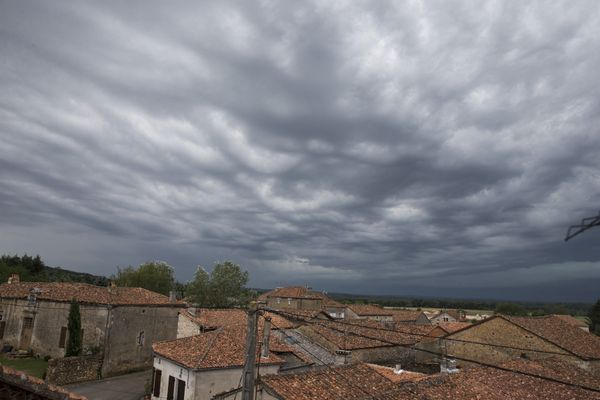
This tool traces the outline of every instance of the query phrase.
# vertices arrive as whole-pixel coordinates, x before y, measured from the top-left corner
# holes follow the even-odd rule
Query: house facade
[[[436,325],[440,323],[455,322],[466,322],[466,313],[462,310],[442,310],[429,318],[432,324]]]
[[[216,394],[238,388],[245,361],[245,328],[239,327],[225,327],[197,335],[169,341],[158,342],[153,345],[154,355],[154,366],[152,384],[152,400],[158,400],[166,399],[181,400],[211,399]],[[276,374],[285,361],[269,350],[266,358],[257,353],[257,359],[260,363],[260,375]]]
[[[366,319],[376,321],[393,322],[394,316],[393,312],[378,306],[369,304],[355,304],[347,306],[346,313],[346,319]]]
[[[103,358],[101,375],[106,376],[151,366],[152,362],[152,342],[158,340],[175,339],[177,331],[177,311],[182,305],[163,295],[139,288],[101,287],[80,283],[15,282],[0,285],[0,343],[21,350],[30,351],[34,354],[56,358],[64,357],[68,339],[68,318],[71,301],[75,300],[80,306],[82,346],[84,354],[101,354]]]

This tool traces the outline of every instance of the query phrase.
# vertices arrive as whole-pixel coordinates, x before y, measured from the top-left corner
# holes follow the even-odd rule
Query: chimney
[[[401,364],[396,364],[394,370],[394,374],[397,374],[398,375],[403,373],[405,371],[401,368]]]
[[[169,294],[169,300],[172,304],[173,303],[177,301],[177,296],[175,291],[170,291]]]
[[[261,350],[261,357],[266,358],[270,357],[269,356],[269,342],[271,326],[271,318],[269,317],[265,317],[265,320],[263,330],[263,340]]]
[[[14,273],[9,276],[8,281],[7,283],[10,284],[16,283],[20,283],[20,278],[19,274],[15,273]]]
[[[440,365],[440,372],[443,373],[457,373],[460,371],[459,370],[456,366],[456,360],[452,359],[442,358]]]
[[[188,309],[187,309],[189,314],[195,317],[197,316],[197,307],[188,307]]]

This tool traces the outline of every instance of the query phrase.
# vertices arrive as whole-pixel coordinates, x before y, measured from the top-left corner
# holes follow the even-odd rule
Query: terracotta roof
[[[503,316],[497,316],[512,322],[517,325],[570,352],[584,359],[600,359],[600,337],[584,331],[558,317],[552,315],[537,317],[525,317]]]
[[[403,370],[400,373],[396,372],[394,368],[379,365],[375,364],[366,364],[368,367],[373,369],[391,381],[395,383],[408,382],[414,382],[425,379],[429,376],[428,375],[421,373],[411,371],[407,371]]]
[[[389,400],[440,400],[444,399],[463,400],[485,399],[490,400],[519,399],[545,400],[549,399],[558,400],[569,400],[600,399],[600,394],[594,392],[515,373],[484,367],[474,367],[466,369],[454,374],[440,374],[412,383],[406,383],[401,385],[394,391],[377,396],[378,399]],[[525,361],[519,360],[502,365],[507,368],[535,374],[595,388],[600,388],[600,377],[593,373],[579,368],[571,364],[556,360],[532,361]]]
[[[154,353],[177,363],[189,369],[209,369],[220,368],[243,367],[245,360],[245,350],[246,328],[234,326],[221,328],[197,335],[179,339],[154,343],[153,348]],[[261,365],[278,364],[284,364],[283,360],[272,352],[268,359],[262,358]],[[276,342],[276,338],[270,336],[270,345]]]
[[[360,316],[393,316],[393,311],[384,309],[378,306],[368,304],[364,305],[356,304],[348,306],[353,312]]]
[[[103,287],[82,283],[60,282],[19,282],[21,283],[3,284],[0,285],[0,298],[13,298],[26,299],[35,289],[37,299],[42,300],[62,302],[69,302],[74,299],[81,303],[113,305],[169,305],[180,307],[185,303],[179,302],[172,303],[167,296],[141,288],[127,287]]]
[[[224,309],[197,308],[194,316],[187,310],[181,312],[186,316],[206,330],[227,326],[247,326],[247,312],[242,309],[232,309],[234,308]],[[266,311],[263,311],[263,315],[270,317],[273,323],[277,328],[284,329],[291,329],[298,326],[298,322],[293,322],[277,314]],[[258,320],[263,321],[262,318]]]
[[[334,321],[325,321],[310,324],[309,327],[338,348],[342,350],[352,350],[369,348],[411,345],[420,342],[425,334],[426,336],[432,328],[429,326],[424,326],[409,324],[398,324],[397,331],[391,331],[384,325],[376,321],[361,320],[355,321],[341,323]]]
[[[401,309],[395,310],[396,309],[385,310],[391,312],[395,322],[414,322],[422,315],[426,316],[422,311],[414,310],[405,310]]]
[[[262,377],[262,383],[264,388],[281,399],[288,400],[324,400],[357,399],[364,397],[366,392],[374,395],[391,390],[395,387],[394,383],[374,369],[364,364],[360,363],[347,366],[341,366],[308,371],[304,373],[284,375],[273,375]]]
[[[0,366],[0,381],[8,384],[12,386],[18,387],[30,393],[34,393],[45,399],[55,400],[87,400],[86,397],[73,393],[61,387],[46,383],[44,380],[32,376],[20,371],[1,365]]]
[[[444,331],[448,333],[452,333],[457,331],[468,327],[473,325],[472,323],[466,322],[440,322],[437,326],[444,330]]]
[[[589,328],[589,325],[585,322],[581,320],[570,315],[558,314],[554,314],[553,316],[573,325],[577,327],[582,327]]]

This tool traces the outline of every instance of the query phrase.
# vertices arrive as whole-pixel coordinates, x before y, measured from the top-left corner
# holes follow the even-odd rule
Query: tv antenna
[[[567,241],[579,234],[595,226],[600,226],[600,211],[597,216],[593,217],[583,218],[580,224],[569,226],[566,236],[564,240]]]

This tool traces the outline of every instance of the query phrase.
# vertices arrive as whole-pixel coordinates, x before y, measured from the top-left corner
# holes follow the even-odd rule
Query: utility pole
[[[264,320],[265,319],[263,330],[263,334],[261,352],[261,357],[264,358],[268,358],[269,356],[269,343],[271,324],[271,317],[264,316]]]
[[[243,379],[243,383],[242,400],[254,400],[254,394],[255,373],[256,357],[256,331],[258,311],[258,305],[255,301],[249,303],[248,314],[248,318],[246,342],[246,354]]]

